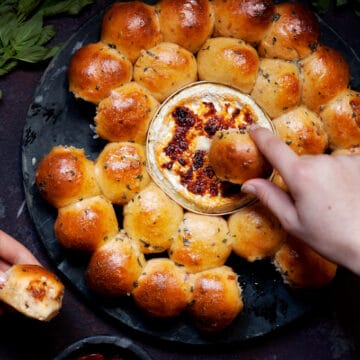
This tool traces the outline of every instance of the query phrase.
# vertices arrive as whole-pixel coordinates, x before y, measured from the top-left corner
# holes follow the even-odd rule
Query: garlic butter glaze
[[[196,82],[182,88],[164,101],[154,116],[150,124],[147,139],[147,162],[148,170],[153,179],[163,190],[166,194],[185,208],[196,213],[219,215],[231,213],[244,206],[254,201],[254,197],[241,192],[241,186],[220,180],[216,175],[209,163],[208,154],[212,139],[217,131],[222,130],[236,129],[240,131],[246,131],[250,125],[256,124],[274,131],[271,121],[252,98],[228,86],[210,82]],[[268,174],[270,179],[273,174]]]

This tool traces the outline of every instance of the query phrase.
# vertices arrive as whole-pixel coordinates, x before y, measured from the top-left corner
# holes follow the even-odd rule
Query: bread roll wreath
[[[294,239],[285,233],[277,219],[258,202],[225,216],[194,213],[182,207],[164,192],[148,173],[146,165],[146,134],[152,119],[163,102],[182,87],[200,81],[224,84],[250,96],[266,112],[279,136],[298,154],[344,153],[349,154],[360,153],[360,93],[350,88],[350,72],[348,63],[340,52],[321,43],[319,25],[313,13],[301,4],[289,2],[276,4],[269,0],[161,0],[152,6],[138,1],[113,3],[103,14],[100,41],[82,46],[72,55],[68,68],[69,89],[75,97],[95,104],[97,111],[94,119],[96,135],[108,142],[94,161],[88,160],[84,151],[64,144],[54,147],[39,163],[36,174],[36,185],[41,196],[58,210],[55,229],[57,239],[66,249],[85,252],[91,255],[85,277],[90,289],[105,297],[118,297],[131,294],[136,304],[150,316],[170,319],[186,311],[201,331],[214,332],[226,329],[247,305],[238,282],[238,275],[225,263],[232,252],[250,263],[264,258],[273,263],[289,286],[297,289],[322,287],[330,283],[336,274],[337,265],[323,258],[298,239]],[[224,119],[214,112],[211,123],[206,124],[207,141],[219,147],[212,157],[216,160],[219,152],[230,153],[226,141],[219,141],[219,130],[246,132],[246,125],[223,124]],[[208,152],[194,153],[190,168],[201,167],[203,179],[213,185],[224,185],[209,163]],[[178,141],[195,117],[183,106],[176,115],[185,124],[177,133]],[[188,159],[177,158],[171,163],[171,155],[168,151],[169,166],[182,166]],[[286,190],[286,185],[275,169],[273,182]],[[124,212],[121,220],[116,217],[112,204],[120,206]],[[193,186],[191,191],[200,197],[199,187]],[[188,146],[179,140],[177,149]],[[214,109],[206,102],[208,113]]]

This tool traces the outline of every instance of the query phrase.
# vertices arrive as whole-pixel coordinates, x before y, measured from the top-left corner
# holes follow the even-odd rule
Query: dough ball
[[[90,252],[93,252],[101,241],[118,233],[118,221],[112,204],[102,196],[97,196],[84,199],[59,209],[54,227],[56,238],[62,246],[68,249]]]
[[[192,300],[187,310],[198,328],[202,331],[210,333],[218,332],[229,326],[235,319],[243,309],[244,305],[243,303],[241,289],[238,283],[237,275],[232,269],[227,266],[221,266],[194,274]]]
[[[253,178],[269,176],[269,166],[266,160],[262,155],[248,133],[244,131],[230,130],[225,131],[219,130],[215,135],[212,140],[209,151],[209,162],[215,173],[221,180],[227,181],[238,184],[242,184],[247,180]]]
[[[162,41],[162,35],[160,31],[160,27],[159,20],[154,7],[146,4],[140,1],[130,1],[128,2],[117,2],[110,6],[103,16],[101,31],[101,41],[113,47],[128,58],[133,63],[139,56],[142,49],[148,49],[153,47]]]
[[[37,188],[41,196],[55,208],[60,208],[85,198],[101,194],[95,178],[94,163],[86,157],[83,149],[78,149],[74,147],[68,147],[59,145],[52,148],[49,153],[42,158],[36,170],[35,179]]]
[[[313,250],[306,244],[302,241],[292,237],[288,236],[288,239],[276,253],[274,259],[274,263],[277,269],[281,274],[285,282],[294,288],[320,288],[329,284],[336,275],[337,265],[326,259]]]
[[[197,65],[195,57],[192,53],[176,44],[167,42],[164,42],[148,50],[143,50],[140,56],[134,66],[134,80],[148,89],[158,101],[162,101],[181,87],[197,80]]]
[[[156,253],[165,251],[169,248],[176,232],[183,218],[183,209],[177,203],[172,200],[157,186],[153,183],[151,183],[131,200],[128,204],[124,206],[124,217],[123,224],[124,228],[130,236],[138,242],[143,253]]]
[[[271,118],[275,118],[292,109],[300,105],[301,99],[301,84],[299,70],[296,64],[291,62],[279,59],[261,59],[260,65],[255,84],[251,94],[253,98]]]
[[[129,82],[111,91],[110,95],[101,101],[97,108],[97,113],[95,118],[96,132],[100,137],[111,142],[131,141],[142,144],[145,144],[148,127],[151,120],[155,112],[159,105],[158,101],[151,95],[149,91],[140,85],[134,82]]]
[[[274,8],[273,1],[269,0],[213,0],[212,2],[214,7],[215,17],[215,36],[221,36],[238,38],[250,43],[255,44],[259,43],[262,39],[270,26],[274,12]]]
[[[101,152],[95,162],[95,171],[96,179],[103,195],[115,204],[124,205],[145,187],[149,183],[150,179],[146,169],[146,164],[145,151],[143,146],[135,143],[125,142],[112,143],[108,143]]]
[[[319,45],[316,50],[316,51],[301,61],[302,87],[303,87],[302,96],[303,103],[312,110],[318,113],[321,111],[324,105],[342,92],[348,87],[350,78],[350,72],[349,65],[342,54],[338,51],[329,47]]]
[[[69,90],[73,93],[75,97],[97,104],[103,99],[109,95],[111,90],[131,80],[133,71],[132,65],[128,59],[117,51],[104,43],[100,42],[85,45],[80,48],[72,55],[68,68],[68,72]]]
[[[175,262],[183,266],[188,272],[192,273],[211,268],[223,265],[226,261],[232,250],[228,227],[225,219],[218,216],[211,216],[203,215],[187,212],[184,216],[183,220],[178,229],[169,251],[169,257]]]
[[[146,262],[144,256],[140,251],[136,242],[129,238],[125,232],[121,231],[113,237],[105,240],[99,246],[93,254],[88,265],[86,272],[86,283],[91,290],[103,296],[110,297],[120,297],[131,293],[138,278],[139,277]]]
[[[228,220],[229,229],[232,237],[232,243],[234,252],[239,256],[251,262],[267,258],[272,257],[282,244],[285,239],[285,232],[277,218],[263,205],[258,202],[248,207],[246,207],[231,215]]]
[[[353,148],[345,149],[339,149],[332,151],[331,155],[353,155],[360,154],[360,147],[351,147]]]
[[[320,113],[320,116],[323,120],[325,129],[329,137],[329,145],[330,149],[334,149],[358,147],[360,146],[360,93],[349,89],[347,89],[328,102]]]
[[[222,37],[208,39],[198,52],[197,56],[199,79],[223,83],[237,88],[245,93],[250,93],[255,83],[258,71],[259,63],[258,55],[255,48],[238,39]]]
[[[177,266],[174,262],[167,258],[155,258],[147,261],[147,263],[135,284],[132,294],[137,305],[145,311],[148,315],[160,318],[169,318],[178,316],[186,307],[191,300],[190,283],[188,280],[188,276],[182,267]]]
[[[156,8],[159,14],[160,27],[165,42],[175,43],[188,50],[193,53],[197,52],[201,46],[212,34],[214,25],[214,15],[211,3],[207,0],[162,0],[156,4]]]
[[[326,150],[328,143],[328,136],[321,118],[314,112],[304,106],[301,106],[288,112],[273,120],[273,123],[276,129],[278,136],[292,148],[298,155],[309,154],[321,154]]]
[[[272,23],[261,42],[258,50],[261,57],[276,58],[288,60],[295,60],[304,58],[310,54],[316,47],[318,43],[320,33],[318,21],[314,13],[301,3],[284,2],[286,3],[276,4],[272,18]]]

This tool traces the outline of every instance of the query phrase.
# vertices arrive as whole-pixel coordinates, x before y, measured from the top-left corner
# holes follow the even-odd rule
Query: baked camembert
[[[147,146],[148,169],[154,180],[167,194],[187,209],[198,213],[215,214],[230,213],[253,200],[251,196],[240,192],[241,185],[223,181],[218,178],[209,162],[208,154],[212,139],[217,131],[233,129],[246,132],[250,125],[257,124],[273,131],[272,125],[265,114],[250,97],[228,86],[210,82],[200,82],[184,87],[166,100],[158,110],[149,127]]]

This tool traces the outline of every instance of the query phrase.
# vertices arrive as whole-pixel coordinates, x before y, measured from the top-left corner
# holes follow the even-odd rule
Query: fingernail
[[[0,287],[6,283],[7,279],[8,278],[6,274],[2,272],[0,272]]]
[[[243,186],[242,184],[241,191],[248,194],[256,195],[256,188],[252,185],[248,184],[244,184]]]
[[[251,124],[248,128],[249,131],[252,131],[260,127],[257,123],[252,123],[254,124]]]

